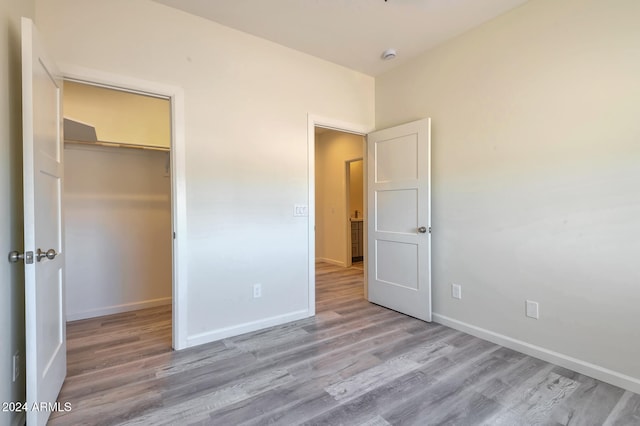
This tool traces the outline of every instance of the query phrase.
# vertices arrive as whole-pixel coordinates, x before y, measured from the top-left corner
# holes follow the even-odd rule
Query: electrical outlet
[[[539,306],[538,302],[527,300],[526,301],[525,308],[525,312],[526,316],[531,318],[538,319],[539,319]]]
[[[461,285],[455,284],[451,284],[452,297],[456,299],[460,299],[462,298],[461,289]]]
[[[16,352],[13,356],[13,383],[14,381],[15,383],[19,376],[20,372],[20,356],[19,352]]]
[[[257,283],[253,285],[253,297],[256,298],[260,298],[262,294],[262,287],[260,283]]]

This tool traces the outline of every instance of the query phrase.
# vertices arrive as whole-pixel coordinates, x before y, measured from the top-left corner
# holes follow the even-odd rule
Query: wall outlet
[[[13,383],[14,381],[15,383],[19,376],[20,372],[20,354],[21,353],[17,352],[13,355]]]
[[[538,302],[527,300],[526,301],[525,312],[526,316],[531,318],[538,319],[539,319],[539,306]]]
[[[262,294],[262,287],[260,283],[257,283],[253,285],[253,297],[256,298],[260,298]]]
[[[451,284],[451,289],[452,297],[456,299],[460,299],[462,298],[461,289],[461,285],[455,284]]]

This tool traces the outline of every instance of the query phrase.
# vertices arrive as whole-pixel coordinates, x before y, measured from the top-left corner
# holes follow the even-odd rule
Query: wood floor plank
[[[299,425],[359,425],[368,426],[449,424],[454,425],[640,425],[640,395],[633,393],[435,323],[425,323],[363,300],[363,272],[361,264],[348,269],[319,262],[316,267],[316,316],[177,352],[171,350],[171,305],[69,323],[67,328],[68,348],[68,375],[58,401],[71,403],[72,411],[52,413],[50,425]]]
[[[437,381],[423,391],[408,398],[406,402],[398,406],[390,412],[382,415],[386,420],[393,424],[439,424],[431,419],[439,419],[445,416],[460,415],[457,411],[459,407],[468,405],[468,398],[478,396],[469,389],[499,374],[503,365],[501,360],[491,356],[491,351],[486,351],[479,356],[474,357],[466,361],[463,368],[454,367],[444,375],[436,377]],[[483,421],[479,417],[477,421]],[[462,391],[466,393],[461,396]]]
[[[622,389],[617,387],[597,380],[561,367],[555,367],[553,372],[573,380],[579,385],[570,397],[565,400],[562,404],[559,404],[551,414],[551,420],[555,421],[560,424],[585,425],[590,423],[599,424],[603,424],[626,392]]]
[[[603,424],[606,426],[615,426],[640,425],[640,395],[627,391],[626,391]]]

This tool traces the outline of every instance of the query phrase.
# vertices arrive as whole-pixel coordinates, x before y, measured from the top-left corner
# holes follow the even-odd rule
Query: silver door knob
[[[34,253],[31,251],[26,251],[25,253],[21,253],[17,251],[12,251],[9,255],[9,261],[12,263],[16,263],[20,261],[20,260],[24,260],[25,264],[33,264]]]
[[[422,226],[418,228],[418,232],[421,233],[425,233],[427,232],[427,228],[423,226]]]
[[[36,254],[36,258],[39,263],[45,256],[48,259],[53,260],[57,255],[57,253],[55,249],[50,249],[45,252],[38,248]]]
[[[19,260],[24,259],[24,254],[21,253],[17,251],[13,251],[9,253],[9,262],[13,263],[17,263]]]

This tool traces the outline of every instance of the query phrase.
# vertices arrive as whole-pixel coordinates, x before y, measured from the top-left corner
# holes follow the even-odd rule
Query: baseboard
[[[327,258],[321,258],[317,257],[316,260],[316,262],[322,262],[331,264],[343,267],[347,267],[346,266],[345,262]]]
[[[13,426],[24,426],[26,423],[26,413],[24,412],[19,412],[14,418],[11,424]]]
[[[164,298],[152,299],[144,301],[111,306],[73,313],[66,313],[67,321],[73,321],[91,318],[108,315],[142,309],[165,305],[172,303],[172,297],[166,297]]]
[[[517,351],[543,360],[572,370],[577,372],[625,389],[640,394],[640,379],[629,376],[582,360],[522,341],[469,324],[435,313],[433,313],[433,321],[480,338]]]
[[[254,331],[306,318],[310,316],[308,310],[301,310],[260,320],[229,327],[218,329],[208,332],[198,334],[187,338],[187,347],[190,347],[215,341],[229,337],[235,336]]]

